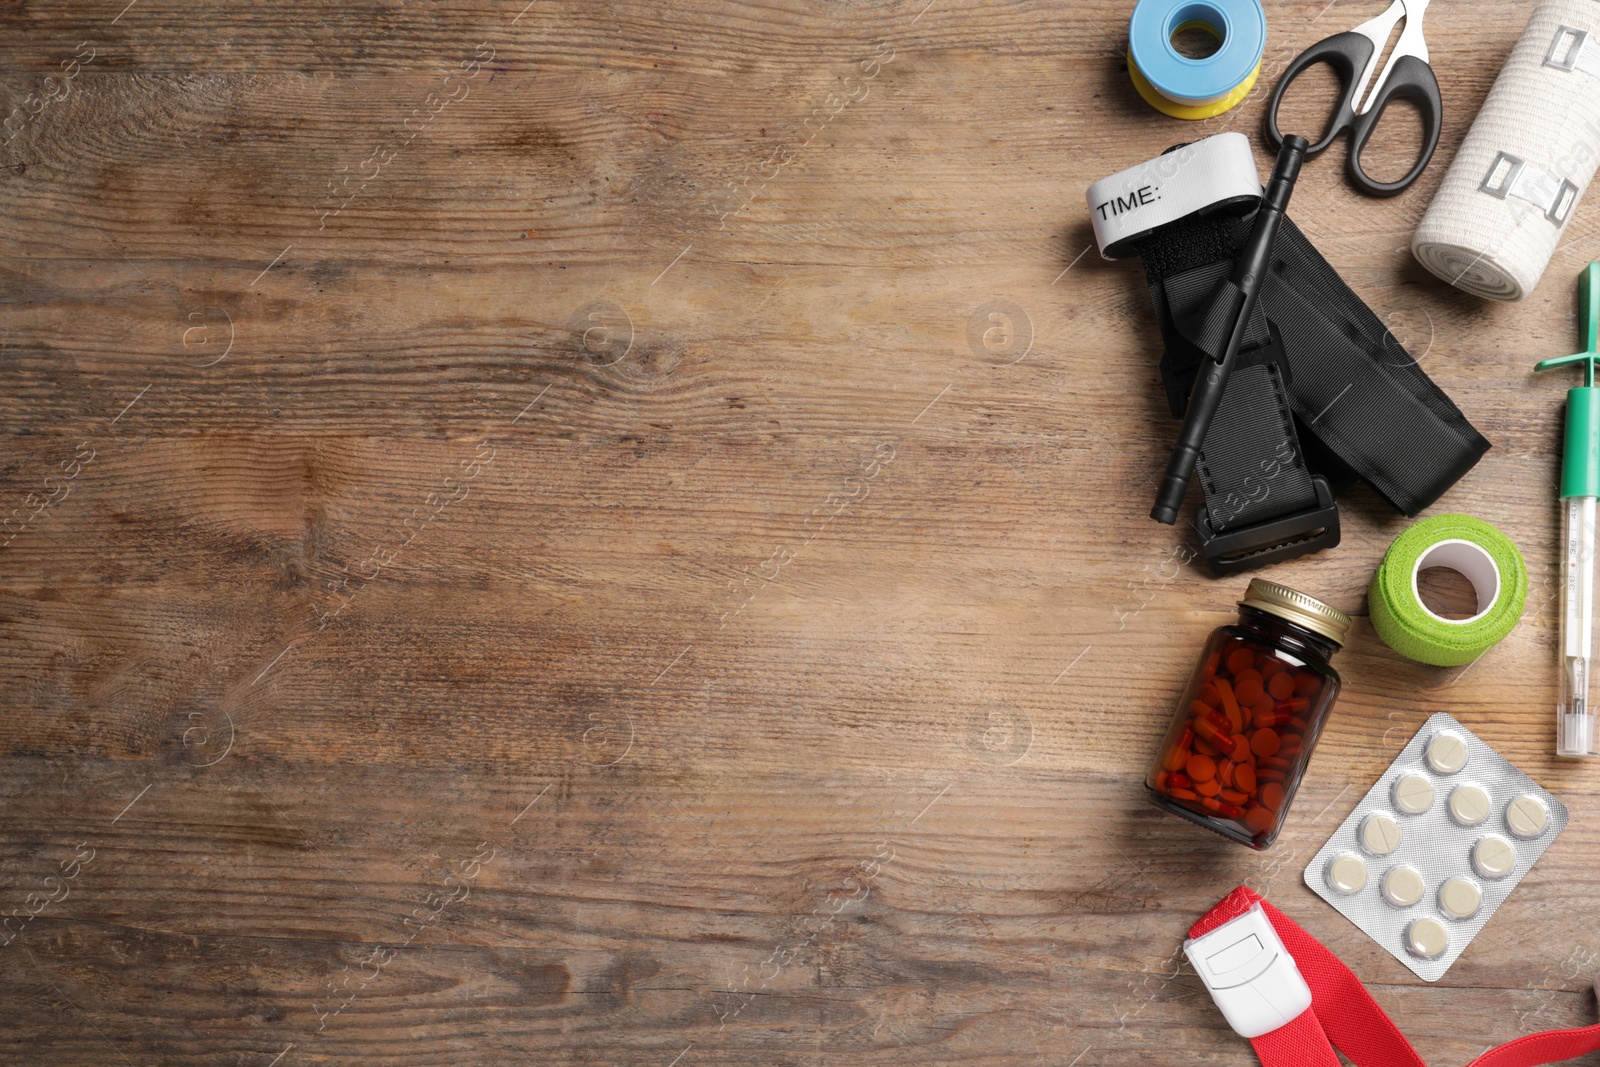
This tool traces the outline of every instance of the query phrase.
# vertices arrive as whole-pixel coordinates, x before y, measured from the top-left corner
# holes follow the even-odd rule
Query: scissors
[[[1439,141],[1442,119],[1442,105],[1438,83],[1431,67],[1422,22],[1429,0],[1394,0],[1385,13],[1351,30],[1336,34],[1312,45],[1290,63],[1273,93],[1267,113],[1268,134],[1275,148],[1284,140],[1278,124],[1279,107],[1288,87],[1305,69],[1319,62],[1332,65],[1343,86],[1324,135],[1306,151],[1311,158],[1325,150],[1347,129],[1353,133],[1347,165],[1350,179],[1357,188],[1372,196],[1392,196],[1409,187],[1429,164]],[[1370,177],[1361,166],[1361,155],[1390,102],[1396,99],[1408,100],[1419,108],[1424,133],[1422,152],[1408,173],[1397,181],[1381,182]],[[1405,25],[1392,54],[1369,94],[1362,100],[1392,30],[1404,18]]]

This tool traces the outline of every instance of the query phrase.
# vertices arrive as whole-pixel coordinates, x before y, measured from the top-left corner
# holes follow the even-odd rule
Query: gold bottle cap
[[[1247,588],[1245,599],[1239,602],[1241,607],[1250,607],[1273,614],[1328,638],[1341,646],[1352,620],[1344,613],[1310,596],[1279,584],[1261,579],[1252,579]]]

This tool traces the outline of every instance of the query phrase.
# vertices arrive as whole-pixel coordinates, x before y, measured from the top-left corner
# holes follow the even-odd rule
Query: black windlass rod
[[[1296,134],[1285,137],[1251,232],[1235,263],[1232,279],[1240,294],[1238,315],[1220,357],[1203,364],[1197,375],[1185,413],[1184,422],[1150,515],[1158,522],[1174,525],[1203,443],[1222,398],[1241,343],[1268,270],[1278,230],[1291,197],[1309,142]]]

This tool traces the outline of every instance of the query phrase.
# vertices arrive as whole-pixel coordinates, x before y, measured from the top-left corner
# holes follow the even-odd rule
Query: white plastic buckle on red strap
[[[1259,902],[1244,913],[1201,937],[1184,941],[1184,952],[1231,1027],[1241,1036],[1252,1040],[1289,1024],[1312,1005],[1312,993],[1292,956],[1288,951]]]
[[[1253,891],[1241,885],[1190,927],[1195,936],[1185,942],[1185,953],[1233,1029],[1252,1042],[1263,1067],[1334,1067],[1347,1062],[1363,1067],[1425,1067],[1424,1061],[1348,967],[1303,929]],[[1600,1051],[1600,1023],[1590,1026],[1528,1034],[1480,1054],[1468,1067],[1539,1067]]]

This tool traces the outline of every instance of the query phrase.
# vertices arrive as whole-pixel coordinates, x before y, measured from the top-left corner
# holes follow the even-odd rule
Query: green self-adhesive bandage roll
[[[1528,587],[1526,563],[1515,545],[1493,525],[1470,516],[1453,514],[1433,517],[1416,523],[1397,538],[1387,552],[1369,587],[1369,614],[1378,635],[1394,650],[1412,660],[1436,666],[1460,666],[1472,661],[1510,634],[1523,613]],[[1474,587],[1479,610],[1471,619],[1453,620],[1436,615],[1421,602],[1417,581],[1421,570],[1439,566],[1462,573]]]

